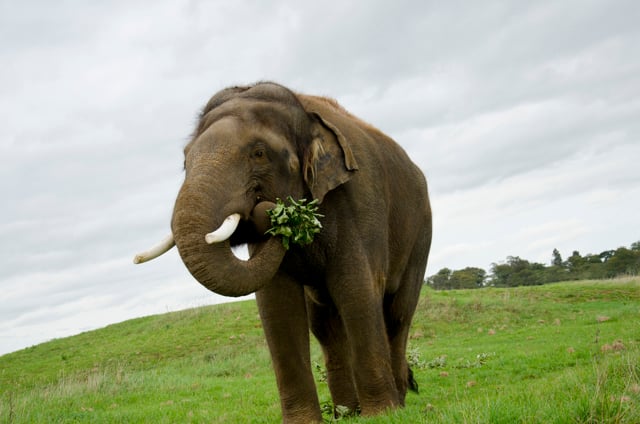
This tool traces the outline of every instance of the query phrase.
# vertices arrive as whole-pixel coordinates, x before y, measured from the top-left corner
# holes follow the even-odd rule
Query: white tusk
[[[146,262],[151,260],[165,253],[175,246],[175,242],[172,234],[171,233],[150,249],[144,252],[140,253],[135,256],[133,260],[134,264],[138,264]]]
[[[205,241],[210,244],[221,242],[227,240],[233,233],[236,229],[238,225],[241,218],[240,214],[236,213],[227,217],[219,228],[205,236]]]

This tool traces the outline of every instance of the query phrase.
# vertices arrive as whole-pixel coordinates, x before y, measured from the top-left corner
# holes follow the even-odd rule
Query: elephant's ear
[[[312,140],[303,160],[303,170],[305,181],[315,199],[321,203],[325,195],[331,190],[348,181],[358,168],[355,158],[347,141],[341,131],[334,125],[314,112],[311,114],[315,121],[312,130]]]

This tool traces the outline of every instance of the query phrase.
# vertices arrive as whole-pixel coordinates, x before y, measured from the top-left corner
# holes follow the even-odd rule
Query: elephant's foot
[[[399,395],[393,379],[391,375],[384,375],[383,383],[381,385],[379,380],[377,387],[374,382],[367,385],[359,384],[359,393],[361,413],[362,416],[370,416],[379,415],[396,408],[401,407]]]
[[[323,423],[322,415],[319,409],[303,409],[291,410],[283,409],[283,424],[296,424],[319,423]]]
[[[281,394],[281,398],[282,422],[288,424],[324,423],[323,422],[322,416],[315,389],[313,393],[294,395]]]
[[[298,415],[290,417],[283,416],[283,424],[316,424],[323,423],[322,418],[317,418],[311,415]]]
[[[361,410],[360,415],[364,417],[369,417],[384,414],[392,410],[399,408],[401,406],[396,402],[387,401],[379,403],[365,405],[367,404],[361,406]]]
[[[319,423],[323,422],[320,407],[317,398],[317,394],[315,391],[315,387],[311,387],[312,391],[305,393],[304,389],[300,388],[300,392],[293,394],[281,393],[281,405],[283,417],[283,423],[297,424],[300,423]]]
[[[356,388],[353,379],[352,371],[350,367],[335,366],[327,365],[327,380],[331,394],[332,399],[334,406],[334,417],[339,418],[345,415],[354,414],[360,410],[360,403],[358,397]]]

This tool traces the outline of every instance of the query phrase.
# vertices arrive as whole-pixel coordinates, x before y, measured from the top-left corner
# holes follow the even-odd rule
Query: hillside
[[[422,393],[407,395],[407,408],[378,419],[345,419],[341,422],[422,422],[439,423],[480,422],[487,423],[601,422],[640,423],[640,279],[570,282],[533,287],[445,291],[423,290],[413,327],[409,355]],[[131,320],[68,338],[58,339],[0,357],[0,423],[40,422],[167,422],[280,422],[279,400],[254,300],[206,307]],[[330,400],[320,365],[315,369],[321,402]],[[314,344],[312,361],[322,364],[321,352]]]

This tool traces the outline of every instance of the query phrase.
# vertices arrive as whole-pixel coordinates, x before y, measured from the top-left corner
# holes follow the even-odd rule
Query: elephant
[[[272,361],[280,397],[283,423],[323,422],[310,361],[310,332],[318,340],[324,357],[328,384],[333,403],[369,417],[404,405],[407,389],[418,390],[406,357],[408,335],[422,285],[432,238],[431,208],[425,176],[395,141],[348,111],[332,99],[298,93],[274,82],[264,82],[222,89],[210,99],[201,112],[195,129],[184,150],[185,177],[174,204],[170,235],[153,248],[135,257],[134,263],[145,262],[176,246],[187,269],[200,284],[212,291],[229,297],[255,293],[259,314]],[[270,225],[267,214],[277,199],[317,199],[322,228],[309,245],[284,248],[279,237],[264,234]],[[250,258],[243,260],[232,254],[231,246],[249,245]]]

